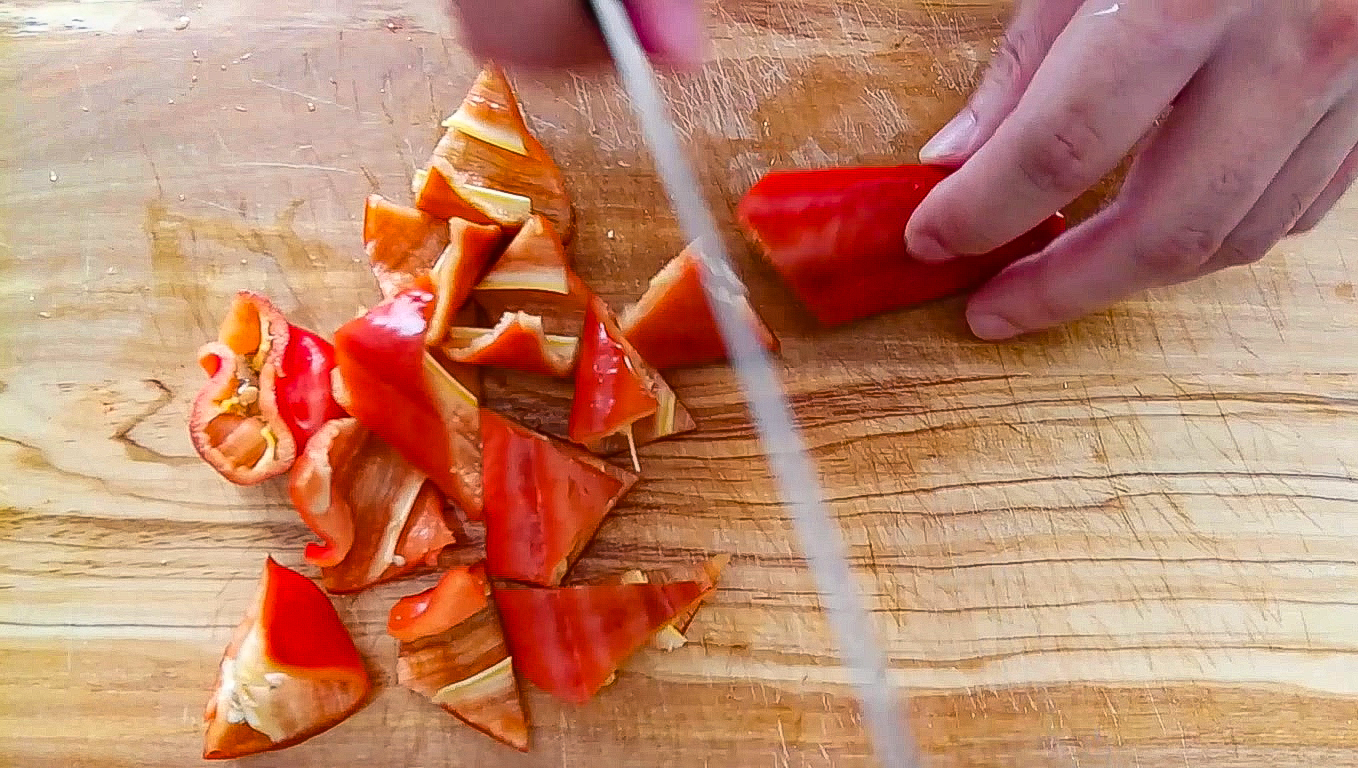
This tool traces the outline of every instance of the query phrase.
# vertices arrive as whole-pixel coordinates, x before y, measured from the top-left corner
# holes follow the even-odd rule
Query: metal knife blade
[[[691,167],[686,160],[657,80],[621,0],[589,0],[682,228],[689,242],[698,242],[704,289],[750,408],[765,453],[775,475],[784,501],[792,507],[795,526],[825,605],[844,662],[851,672],[875,752],[882,764],[894,768],[916,768],[921,765],[915,754],[901,699],[888,682],[885,657],[860,594],[856,591],[843,540],[825,505],[817,473],[793,419],[789,403],[768,352],[758,341],[738,307],[748,292],[735,273]]]

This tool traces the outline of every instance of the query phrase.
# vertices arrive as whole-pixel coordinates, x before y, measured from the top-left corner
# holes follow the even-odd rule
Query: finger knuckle
[[[1018,162],[1019,170],[1031,185],[1042,191],[1068,196],[1078,194],[1102,175],[1097,163],[1098,148],[1103,144],[1101,133],[1094,125],[1087,110],[1076,108],[1068,111],[1059,128],[1031,141],[1023,150]]]
[[[1146,51],[1155,56],[1174,60],[1194,53],[1199,44],[1198,35],[1184,33],[1210,27],[1223,11],[1221,0],[1162,0],[1157,3],[1148,3],[1138,8],[1138,13],[1123,14],[1121,31],[1129,50]]]
[[[993,58],[993,66],[996,78],[1004,83],[1015,83],[1023,79],[1024,73],[1035,70],[1043,55],[1043,46],[1034,31],[1026,28],[1010,28],[1001,39]]]
[[[1208,179],[1207,192],[1209,199],[1224,201],[1234,201],[1249,191],[1252,185],[1250,177],[1238,169],[1227,169]]]
[[[1292,193],[1289,197],[1287,220],[1288,227],[1290,227],[1300,220],[1309,209],[1314,200],[1298,193]]]
[[[1222,248],[1225,237],[1212,229],[1190,224],[1179,227],[1161,240],[1158,245],[1147,248],[1139,255],[1139,261],[1154,274],[1168,278],[1194,272]]]
[[[1256,238],[1254,239],[1243,239],[1239,241],[1227,241],[1213,260],[1223,268],[1245,266],[1256,263],[1264,258],[1272,245],[1265,239]]]

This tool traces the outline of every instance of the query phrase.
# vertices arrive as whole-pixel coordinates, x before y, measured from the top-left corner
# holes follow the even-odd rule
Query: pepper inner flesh
[[[260,407],[260,373],[268,357],[272,340],[269,331],[269,321],[261,314],[259,318],[259,341],[254,351],[237,357],[232,380],[234,385],[231,394],[215,402],[218,414],[209,421],[205,428],[210,443],[237,466],[253,468],[266,464],[275,457],[277,444],[275,435],[265,420]]]

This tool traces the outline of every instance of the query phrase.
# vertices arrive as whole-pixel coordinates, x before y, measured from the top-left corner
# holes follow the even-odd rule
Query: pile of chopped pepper
[[[315,538],[301,553],[320,583],[267,558],[256,599],[226,649],[206,712],[205,759],[231,758],[289,747],[325,732],[360,710],[373,696],[374,680],[330,598],[413,576],[438,575],[436,586],[400,599],[391,607],[387,630],[399,645],[395,679],[466,724],[519,751],[529,751],[531,727],[519,680],[577,705],[596,696],[628,659],[645,648],[677,650],[700,605],[715,591],[727,556],[688,566],[632,570],[600,580],[566,583],[577,561],[607,517],[643,479],[637,448],[697,429],[696,422],[661,372],[725,361],[725,349],[700,284],[702,262],[689,247],[659,270],[644,294],[617,314],[574,268],[568,253],[576,218],[561,170],[528,128],[508,78],[493,64],[485,66],[411,187],[411,206],[374,194],[366,199],[362,237],[381,301],[335,330],[331,341],[293,324],[265,296],[244,290],[235,297],[216,338],[198,351],[207,380],[194,401],[188,427],[199,455],[229,481],[247,486],[285,475],[292,507]],[[907,257],[900,234],[911,209],[947,171],[919,166],[770,173],[740,201],[739,222],[790,287],[827,326],[960,292],[1054,237],[1063,223],[1055,218],[999,253],[958,265],[926,266]],[[568,394],[517,422],[482,386],[485,372],[550,380]],[[741,308],[758,338],[776,354],[779,340],[748,303]]]

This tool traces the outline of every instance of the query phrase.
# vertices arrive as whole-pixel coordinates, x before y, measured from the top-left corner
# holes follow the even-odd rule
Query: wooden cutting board
[[[955,300],[822,333],[729,227],[733,202],[766,168],[908,160],[972,87],[1008,10],[1002,2],[751,0],[714,7],[715,54],[703,73],[671,82],[676,111],[761,309],[782,338],[788,382],[891,652],[893,680],[913,692],[909,716],[932,766],[1358,766],[1358,458],[1358,314],[1355,310],[1357,212],[1350,196],[1314,234],[1283,243],[1266,262],[1126,302],[1109,312],[1011,345],[970,339]],[[16,766],[185,766],[199,762],[202,708],[223,646],[251,596],[265,553],[297,566],[306,536],[278,483],[238,489],[196,458],[184,429],[187,404],[203,380],[193,357],[237,289],[265,290],[298,322],[329,331],[376,298],[358,237],[363,196],[374,190],[400,198],[476,71],[436,2],[196,3],[138,0],[118,3],[10,3],[0,10],[3,122],[0,161],[0,763]],[[599,566],[685,562],[721,552],[734,556],[724,587],[698,616],[688,648],[639,655],[594,703],[574,709],[530,690],[534,752],[521,757],[468,730],[409,692],[390,687],[351,721],[293,750],[240,763],[259,766],[870,766],[864,739],[789,521],[779,506],[729,372],[713,367],[671,377],[701,429],[641,452],[647,480],[604,526],[586,561]],[[627,302],[683,243],[613,78],[564,75],[517,79],[536,130],[566,170],[581,217],[576,263],[610,302]],[[391,682],[395,647],[382,631],[388,605],[423,580],[336,601],[379,677]]]

